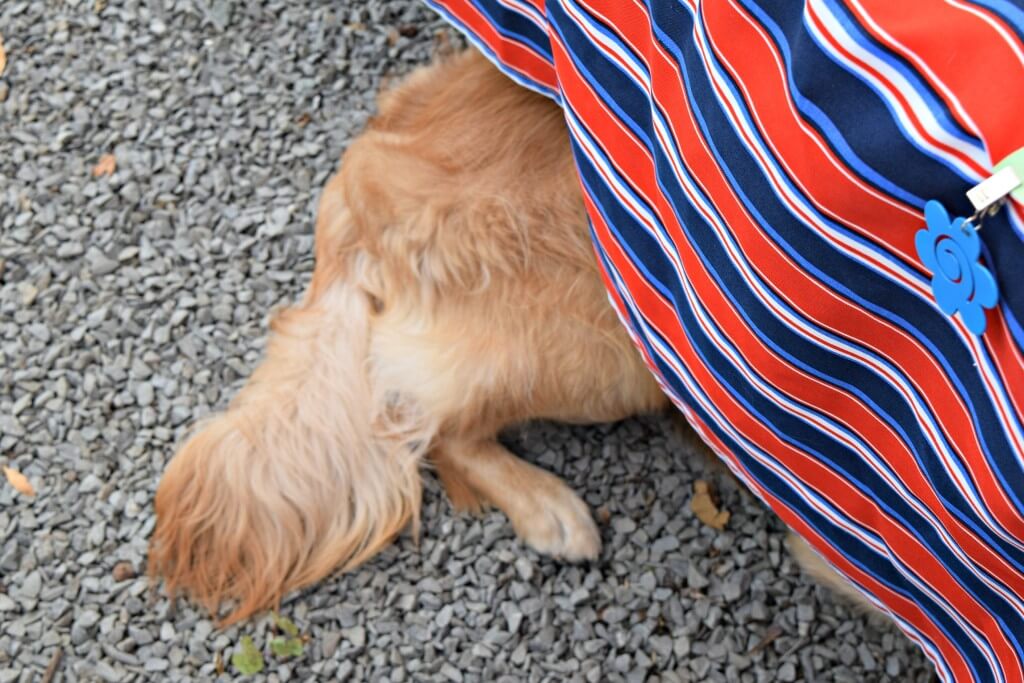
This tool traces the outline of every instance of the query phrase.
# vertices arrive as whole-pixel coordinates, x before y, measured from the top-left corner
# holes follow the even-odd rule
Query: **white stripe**
[[[976,570],[975,565],[959,548],[958,544],[946,533],[941,523],[902,487],[896,485],[885,467],[865,449],[840,437],[820,421],[814,420],[809,412],[794,408],[799,415],[814,422],[819,429],[829,433],[832,438],[847,442],[850,447],[855,449],[891,487],[904,489],[900,492],[915,509],[920,514],[928,520],[955,554],[976,576],[1011,603],[1020,608],[1021,604],[1010,594]],[[581,146],[607,184],[614,187],[616,195],[621,196],[627,192],[621,188],[624,184],[606,164],[606,159],[584,133],[577,121],[571,121],[574,136],[581,141]],[[730,353],[720,344],[718,345],[740,371],[764,393],[781,403],[796,407],[796,403],[783,399],[782,394],[745,372],[746,364],[736,355]],[[643,217],[635,214],[636,203],[630,199],[624,206],[627,211],[634,214],[640,223],[646,225],[649,233],[660,238],[661,230],[653,227],[658,220],[643,207]],[[683,268],[677,267],[677,276],[687,292],[692,310],[697,310],[696,295],[691,289],[687,279],[681,276]],[[695,188],[687,187],[687,194],[701,202]],[[705,217],[708,221],[718,223],[708,212]],[[686,183],[686,177],[680,169],[680,181]],[[747,271],[748,277],[753,284],[757,281]],[[1005,561],[993,552],[997,559],[1006,566]],[[671,260],[678,264],[678,255]],[[1007,567],[1010,572],[1014,572],[1013,568]],[[655,124],[661,123],[656,119]],[[965,529],[966,533],[973,533]]]
[[[769,292],[753,273],[738,247],[734,245],[725,227],[714,217],[710,208],[696,188],[690,185],[681,160],[674,145],[668,142],[659,117],[654,116],[655,130],[661,134],[661,145],[669,152],[675,167],[676,174],[691,202],[710,224],[714,226],[724,246],[729,250],[733,261],[741,268],[748,283],[757,291],[759,298],[792,328],[800,330],[805,337],[809,337],[836,353],[838,347],[846,351],[846,355],[885,377],[891,385],[898,389],[918,417],[918,421],[927,432],[934,449],[940,456],[957,483],[961,494],[980,518],[985,519],[989,526],[1009,543],[1020,547],[1018,539],[1005,532],[992,516],[990,511],[980,500],[959,460],[940,435],[934,418],[902,375],[898,375],[883,364],[875,363],[872,357],[838,338],[825,337],[775,303]],[[607,184],[624,200],[623,204],[637,213],[638,208],[620,179],[606,167],[604,155],[597,153],[593,144],[588,141],[585,146],[585,152],[592,160]],[[667,236],[662,236],[663,229],[655,217],[643,207],[639,220],[656,239],[670,257],[678,276],[683,270],[675,249],[666,246]],[[612,120],[626,133],[625,127],[614,114],[610,113]],[[580,23],[587,22],[587,17],[579,12],[574,18]],[[885,321],[880,322],[896,332],[905,334]],[[573,129],[578,140],[582,138],[577,125]],[[650,93],[650,84],[646,83],[645,91]],[[936,366],[936,371],[941,373],[941,368]],[[701,137],[701,144],[706,145]]]
[[[981,134],[978,126],[971,118],[952,91],[937,76],[925,61],[882,28],[867,12],[858,0],[848,0],[848,3],[854,7],[863,23],[869,26],[899,51],[910,61],[914,63],[918,70],[927,75],[937,89],[941,91],[951,106],[971,129],[972,134],[980,138]]]
[[[1000,680],[1004,680],[996,659],[988,644],[954,606],[921,580],[901,558],[900,549],[894,548],[830,504],[766,452],[757,447],[753,440],[720,413],[714,403],[705,397],[698,384],[675,354],[675,350],[663,344],[658,338],[667,336],[641,314],[609,258],[618,289],[640,323],[657,331],[657,335],[648,333],[644,336],[666,364],[670,366],[697,402],[733,440],[742,445],[747,454],[787,483],[796,495],[833,524],[849,533],[878,554],[886,557],[899,574],[932,600],[938,608],[949,615],[982,653]],[[943,571],[952,576],[948,568],[936,559]],[[878,516],[889,516],[875,506]],[[897,527],[904,528],[898,521],[892,520]]]
[[[872,361],[870,356],[861,352],[839,338],[837,333],[834,342],[886,377],[891,384],[896,385],[914,409],[920,424],[928,431],[930,441],[949,469],[956,472],[962,493],[972,504],[979,516],[986,519],[998,534],[1017,547],[1024,548],[1019,539],[1004,531],[991,515],[991,511],[981,503],[980,496],[970,483],[965,469],[942,436],[935,417],[923,400],[928,394],[912,384],[908,378]],[[790,207],[794,216],[816,231],[834,237],[851,249],[863,254],[865,250],[863,246],[832,231],[824,222],[809,222],[808,215],[817,216],[803,198],[790,191],[774,163],[775,159],[766,149],[756,130],[752,129],[743,116],[729,116],[729,121],[740,134],[767,174],[779,198]],[[716,87],[716,91],[723,103],[731,105],[732,111],[746,111],[726,87],[722,74],[714,69],[708,51],[703,31],[697,31],[697,44],[703,57],[706,70]],[[923,349],[938,376],[945,378],[947,385],[954,393],[958,393],[930,352]],[[883,326],[905,338],[909,338],[909,334],[885,320],[872,315]],[[826,346],[832,346],[803,323],[799,322],[795,325],[815,336]],[[743,258],[741,251],[737,249],[730,252],[736,260]],[[667,150],[674,147],[667,139],[662,141],[662,147]],[[937,307],[929,291],[924,300]],[[1001,487],[998,494],[1013,508]],[[837,332],[823,322],[819,322],[819,326]],[[916,284],[901,279],[894,284]],[[999,404],[991,391],[992,385],[988,384],[993,402]],[[726,231],[720,231],[724,240],[730,238]],[[875,349],[867,347],[869,354],[877,353]],[[707,150],[707,144],[700,136],[701,143]],[[975,335],[969,335],[970,340],[977,342]],[[922,347],[915,340],[911,339],[915,346]],[[682,173],[681,163],[677,172]],[[773,306],[766,299],[766,305]]]
[[[954,149],[982,169],[990,169],[991,163],[985,150],[977,145],[973,145],[950,134],[934,115],[913,84],[889,64],[861,46],[842,24],[824,0],[809,0],[806,9],[813,9],[828,31],[828,35],[846,50],[885,76],[885,81],[858,66],[832,47],[810,20],[804,21],[808,31],[817,38],[818,45],[834,59],[859,77],[875,86],[876,92],[885,99],[895,114],[900,126],[915,145],[929,157],[949,161],[969,183],[976,183],[982,178],[978,172],[952,155],[941,150],[918,131],[922,128],[928,136]],[[909,101],[910,109],[904,106],[897,94]]]

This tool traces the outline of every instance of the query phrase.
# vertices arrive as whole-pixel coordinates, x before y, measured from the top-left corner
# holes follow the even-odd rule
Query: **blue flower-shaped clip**
[[[945,208],[938,201],[930,200],[925,204],[925,215],[927,228],[918,232],[915,238],[916,249],[924,266],[932,272],[931,287],[937,303],[943,312],[951,316],[959,312],[966,327],[975,334],[981,335],[986,327],[985,309],[994,308],[998,299],[998,290],[995,278],[985,266],[978,262],[981,250],[981,243],[977,231],[961,217],[951,220]]]

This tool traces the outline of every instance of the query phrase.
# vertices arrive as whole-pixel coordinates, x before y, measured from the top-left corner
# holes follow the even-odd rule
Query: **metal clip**
[[[1007,200],[1006,195],[993,203],[980,210],[976,211],[970,216],[963,220],[962,229],[966,231],[973,227],[974,231],[979,231],[983,226],[984,220],[988,217],[993,216],[1000,211]]]
[[[1014,169],[1008,166],[1000,169],[974,187],[967,191],[967,197],[977,212],[981,212],[994,204],[1003,200],[1013,191],[1021,185],[1021,181]]]
[[[976,210],[973,214],[964,220],[962,226],[965,231],[973,226],[974,230],[980,230],[985,219],[996,214],[1006,202],[1011,192],[1020,187],[1022,183],[1016,172],[1012,167],[1007,166],[1000,169],[967,192],[967,196]]]

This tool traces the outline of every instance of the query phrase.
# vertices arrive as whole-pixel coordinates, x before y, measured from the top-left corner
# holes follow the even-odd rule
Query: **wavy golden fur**
[[[560,479],[515,457],[494,439],[503,427],[536,418],[578,422],[610,421],[662,407],[667,402],[607,302],[591,243],[561,111],[555,105],[509,81],[472,51],[418,71],[379,99],[379,114],[345,153],[341,168],[323,190],[316,227],[316,268],[303,302],[275,316],[264,361],[228,410],[200,427],[169,463],[156,495],[157,525],[151,542],[150,569],[215,612],[224,600],[234,601],[227,623],[276,604],[287,592],[363,562],[419,517],[423,460],[429,456],[457,507],[471,510],[493,503],[508,515],[521,538],[540,551],[569,560],[594,558],[601,539],[585,505]]]

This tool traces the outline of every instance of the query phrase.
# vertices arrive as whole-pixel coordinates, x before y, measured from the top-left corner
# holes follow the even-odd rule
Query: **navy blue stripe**
[[[904,427],[916,425],[916,417],[904,400],[889,383],[858,363],[835,355],[778,322],[755,294],[749,293],[742,297],[731,297],[752,328],[773,347],[788,349],[785,355],[827,382],[847,388],[873,406],[914,451],[921,466],[935,485],[940,499],[955,509],[961,519],[981,537],[996,545],[999,552],[1017,567],[1024,566],[1024,555],[1007,543],[997,539],[988,531],[986,521],[979,519],[945,472],[944,463],[931,448],[926,436],[916,429],[910,432]],[[551,12],[559,36],[577,50],[577,68],[590,79],[609,78],[604,88],[616,93],[616,105],[633,127],[651,110],[645,95],[615,67],[599,68],[605,61],[569,18],[562,22],[557,12]],[[704,220],[699,213],[689,208],[688,200],[680,190],[664,188],[677,212],[682,210],[681,223],[691,225]],[[777,225],[793,218],[784,209],[774,216],[762,217],[739,187],[749,187],[733,180],[733,185],[763,226]],[[799,226],[795,229],[804,238],[806,250],[816,256],[826,252],[834,254],[830,245],[822,247],[808,238],[806,230]],[[656,147],[659,179],[673,178],[674,171]],[[948,320],[915,297],[906,295],[912,302],[932,315],[940,325],[948,329]],[[886,279],[875,285],[879,299],[892,299],[893,287]],[[836,279],[824,277],[835,265],[815,269],[816,275],[841,291],[845,289]],[[723,251],[718,261],[728,266],[733,280],[742,281],[742,274],[734,270],[731,258]],[[867,277],[865,269],[859,266],[843,280],[859,282]],[[692,244],[717,243],[718,236],[710,232],[701,240],[696,240],[693,234],[687,233]],[[750,193],[766,200],[774,196],[770,187],[755,187]],[[710,85],[702,83],[699,89],[686,72],[687,93],[694,94]],[[646,248],[638,251],[641,261],[656,258]],[[705,124],[705,135],[712,147],[719,134],[710,135]],[[792,253],[792,249],[769,228],[772,236]],[[755,164],[750,174],[762,179],[759,167]],[[742,153],[734,150],[728,157],[736,162]],[[900,371],[883,359],[877,359],[896,373]],[[811,368],[826,368],[830,373],[817,372]],[[883,307],[875,305],[876,312],[887,313]],[[728,293],[731,289],[723,281],[721,288]],[[927,335],[918,333],[919,338],[928,343]],[[680,57],[680,63],[696,63]],[[622,218],[616,217],[609,222],[616,224]],[[733,137],[734,143],[741,149],[738,138]],[[709,117],[720,123],[722,118]],[[722,130],[732,131],[726,124]]]
[[[896,286],[887,278],[863,266],[837,250],[799,222],[779,200],[765,177],[759,161],[750,156],[728,117],[722,116],[717,97],[703,70],[695,66],[702,59],[690,40],[683,46],[670,42],[667,36],[659,35],[665,48],[683,65],[689,65],[683,72],[686,94],[702,129],[703,136],[734,190],[765,232],[808,273],[858,305],[906,330],[936,358],[966,404],[980,435],[983,451],[995,470],[1017,471],[1013,446],[1006,439],[1003,422],[988,397],[985,385],[977,371],[973,354],[961,341],[949,319],[930,303]],[[933,476],[948,483],[948,491],[959,499],[942,462],[932,451],[922,433],[920,443],[932,456],[930,460],[919,460]],[[809,360],[814,367],[829,368],[831,377],[844,378],[833,366],[838,361],[794,350],[792,355]],[[883,379],[883,392],[867,391],[874,397],[876,405],[889,406],[892,400],[903,404],[904,399],[893,392]],[[856,344],[863,351],[898,374],[904,374],[873,350]],[[1020,510],[1024,507],[1012,486],[1008,492]],[[619,102],[625,103],[630,91],[616,91]],[[916,418],[910,413],[900,424],[916,425]],[[833,229],[855,238],[849,230],[831,223]],[[1024,553],[1014,550],[1017,567],[1024,559]],[[863,379],[858,378],[848,382],[863,388]],[[894,396],[890,401],[878,399],[886,394]],[[748,310],[746,301],[739,310]]]
[[[550,63],[554,62],[549,40],[545,31],[526,16],[503,5],[495,0],[474,0],[474,4],[487,18],[490,24],[504,37],[515,41],[529,48]]]
[[[883,491],[892,490],[887,483],[846,446],[786,411],[748,382],[732,363],[704,333],[687,300],[673,268],[666,259],[661,259],[649,269],[655,277],[647,276],[663,292],[670,286],[673,293],[669,299],[704,364],[739,403],[784,442],[801,452],[809,454],[851,483],[863,493],[874,499],[881,509],[894,518],[948,567],[964,589],[980,603],[1003,606],[1000,612],[1015,614],[1014,609],[965,567],[928,521],[920,516],[903,497],[878,495]],[[602,182],[599,174],[585,154],[577,150],[577,160],[584,186],[618,243],[626,252],[632,262],[637,263],[636,254],[631,250],[629,239],[645,232],[619,204],[615,196]],[[1017,616],[1013,628],[1024,629],[1024,622]],[[747,463],[745,451],[733,451]],[[663,346],[672,348],[663,338]],[[701,258],[707,264],[713,259]],[[653,328],[648,335],[657,335]]]
[[[872,549],[831,522],[814,508],[801,496],[792,491],[787,483],[748,454],[745,448],[719,428],[720,420],[705,413],[693,399],[672,367],[663,361],[649,339],[658,338],[665,349],[672,347],[650,327],[644,326],[631,309],[627,309],[630,324],[672,391],[689,405],[713,431],[728,449],[739,457],[751,478],[770,492],[843,551],[849,560],[891,590],[919,606],[964,655],[966,661],[979,681],[975,659],[988,669],[984,657],[963,634],[958,624],[926,595],[906,580],[887,559],[879,559]],[[610,272],[615,272],[614,266],[602,251],[603,263]],[[687,326],[687,336],[694,342]]]

